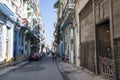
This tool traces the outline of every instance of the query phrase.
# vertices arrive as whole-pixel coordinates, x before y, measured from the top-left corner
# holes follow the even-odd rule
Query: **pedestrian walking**
[[[52,59],[55,60],[56,60],[56,55],[53,51],[52,53]]]

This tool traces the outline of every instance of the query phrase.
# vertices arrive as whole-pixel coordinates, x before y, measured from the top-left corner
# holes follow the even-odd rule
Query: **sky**
[[[40,11],[42,19],[44,25],[45,35],[45,42],[49,45],[51,45],[51,41],[53,36],[53,33],[55,29],[54,28],[54,23],[56,20],[56,11],[53,6],[56,1],[57,0],[40,0]]]

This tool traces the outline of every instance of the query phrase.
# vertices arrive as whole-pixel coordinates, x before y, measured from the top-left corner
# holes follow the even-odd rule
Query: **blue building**
[[[13,41],[14,27],[15,20],[14,17],[14,13],[7,7],[8,6],[2,3],[0,3],[0,61],[1,63],[6,62],[8,62],[12,60],[13,58]]]

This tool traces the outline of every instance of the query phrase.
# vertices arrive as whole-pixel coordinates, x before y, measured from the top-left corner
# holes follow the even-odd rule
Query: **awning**
[[[2,3],[0,3],[0,12],[1,12],[8,17],[11,21],[16,22],[14,17],[14,13],[8,8],[6,4]]]

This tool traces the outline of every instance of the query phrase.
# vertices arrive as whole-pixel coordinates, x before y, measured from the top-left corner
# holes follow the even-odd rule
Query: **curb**
[[[70,80],[68,76],[66,76],[68,75],[63,72],[61,72],[61,76],[62,75],[64,80]]]
[[[22,63],[16,64],[15,66],[13,65],[13,66],[9,66],[9,67],[4,68],[2,70],[0,70],[0,77],[1,77],[12,71],[15,70],[28,64],[31,62],[28,61],[28,62],[21,62]],[[2,71],[2,72],[1,72]]]
[[[67,73],[66,75],[63,71],[62,73],[61,71],[58,64],[60,63],[56,61],[56,64],[58,69],[62,76],[64,80],[70,80],[68,76],[67,77]]]

